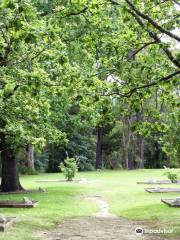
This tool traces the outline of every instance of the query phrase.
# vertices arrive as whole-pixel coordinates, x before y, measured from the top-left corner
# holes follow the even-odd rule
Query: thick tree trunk
[[[3,151],[2,150],[1,156],[2,168],[1,191],[5,192],[14,191],[18,191],[23,189],[20,184],[19,179],[18,170],[18,166],[17,161],[15,157],[14,151],[11,149],[7,149]]]
[[[103,136],[103,129],[102,127],[98,127],[97,132],[97,139],[96,154],[96,169],[101,169],[102,167],[102,152]]]
[[[35,167],[34,166],[35,159],[34,158],[34,146],[32,144],[28,144],[27,149],[27,164],[29,169],[34,170]]]
[[[1,173],[1,185],[0,187],[1,191],[5,192],[18,191],[23,189],[19,181],[18,166],[14,151],[5,143],[5,137],[3,133],[0,133],[1,159],[2,168]]]

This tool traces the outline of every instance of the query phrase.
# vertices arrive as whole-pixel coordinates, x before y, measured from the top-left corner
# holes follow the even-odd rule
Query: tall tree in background
[[[33,171],[35,168],[35,154],[34,145],[32,144],[28,144],[26,149],[27,155],[27,165],[28,169],[29,169]]]

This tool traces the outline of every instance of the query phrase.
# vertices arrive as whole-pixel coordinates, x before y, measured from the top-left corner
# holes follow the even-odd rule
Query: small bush
[[[74,158],[66,158],[66,159],[63,164],[62,162],[60,165],[60,169],[64,175],[66,180],[68,181],[72,181],[75,176],[76,172],[77,174],[78,169],[76,161]]]
[[[171,168],[172,169],[165,167],[163,168],[165,168],[165,172],[164,175],[166,175],[169,180],[173,183],[176,183],[178,179],[178,173],[175,169]]]
[[[78,166],[79,171],[94,171],[95,169],[93,165],[95,164],[95,160],[89,159],[85,156],[79,155],[77,156],[76,157],[76,158]]]

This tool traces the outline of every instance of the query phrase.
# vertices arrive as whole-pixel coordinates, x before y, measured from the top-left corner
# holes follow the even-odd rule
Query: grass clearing
[[[0,209],[0,215],[11,216],[17,216],[19,222],[12,227],[5,233],[0,233],[0,240],[30,240],[34,239],[33,232],[43,229],[51,229],[64,218],[83,216],[90,216],[94,214],[98,211],[98,207],[95,203],[83,198],[85,197],[99,195],[106,199],[110,206],[110,210],[113,214],[131,219],[144,220],[151,222],[158,222],[158,226],[169,227],[175,227],[176,231],[176,235],[180,234],[180,209],[176,208],[171,208],[162,203],[161,202],[161,198],[174,198],[180,195],[177,193],[148,193],[143,189],[150,185],[136,184],[137,181],[146,180],[154,178],[160,179],[164,179],[163,170],[137,170],[133,171],[114,171],[88,172],[78,173],[77,179],[85,178],[89,181],[86,183],[60,182],[54,183],[36,183],[35,180],[49,180],[64,179],[63,174],[46,174],[30,176],[25,176],[21,177],[22,186],[27,189],[34,189],[40,187],[44,188],[49,192],[41,193],[15,194],[5,195],[0,195],[0,200],[22,200],[23,196],[27,196],[29,198],[40,202],[36,208],[28,209]],[[176,187],[178,185],[168,185],[168,187]],[[167,187],[163,185],[160,187]]]

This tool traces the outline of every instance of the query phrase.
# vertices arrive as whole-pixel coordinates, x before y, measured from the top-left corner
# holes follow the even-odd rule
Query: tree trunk
[[[29,169],[34,170],[35,169],[34,164],[35,161],[34,156],[34,146],[32,144],[28,144],[27,149],[27,164]]]
[[[97,140],[96,155],[96,169],[101,169],[102,167],[102,151],[103,135],[103,129],[102,127],[98,127],[97,132]]]
[[[130,126],[129,120],[127,116],[124,116],[123,121],[123,150],[125,162],[125,165],[126,169],[129,169],[131,164],[130,165],[129,153],[130,155],[129,148],[131,136],[130,129],[129,124]]]
[[[136,147],[137,149],[137,155],[139,159],[139,161],[138,168],[139,168],[143,169],[144,167],[144,140],[143,136],[141,136],[138,132],[136,137],[137,139]],[[137,112],[136,115],[136,120],[139,124],[139,122],[143,122],[143,112]]]
[[[18,167],[17,161],[15,157],[14,151],[11,149],[7,149],[3,151],[2,151],[1,155],[2,169],[1,190],[1,191],[5,192],[14,191],[18,191],[23,189],[20,184],[19,180]]]
[[[144,140],[142,136],[139,136],[139,155],[140,161],[139,168],[144,169]]]
[[[0,137],[1,153],[1,162],[2,166],[1,175],[1,191],[5,192],[18,191],[23,189],[20,183],[19,178],[18,169],[18,165],[17,160],[16,160],[14,151],[5,143],[5,135],[2,133],[0,133]]]
[[[165,153],[164,152],[165,156],[164,155],[165,162],[165,166],[169,168],[171,167],[171,160],[169,156]]]

